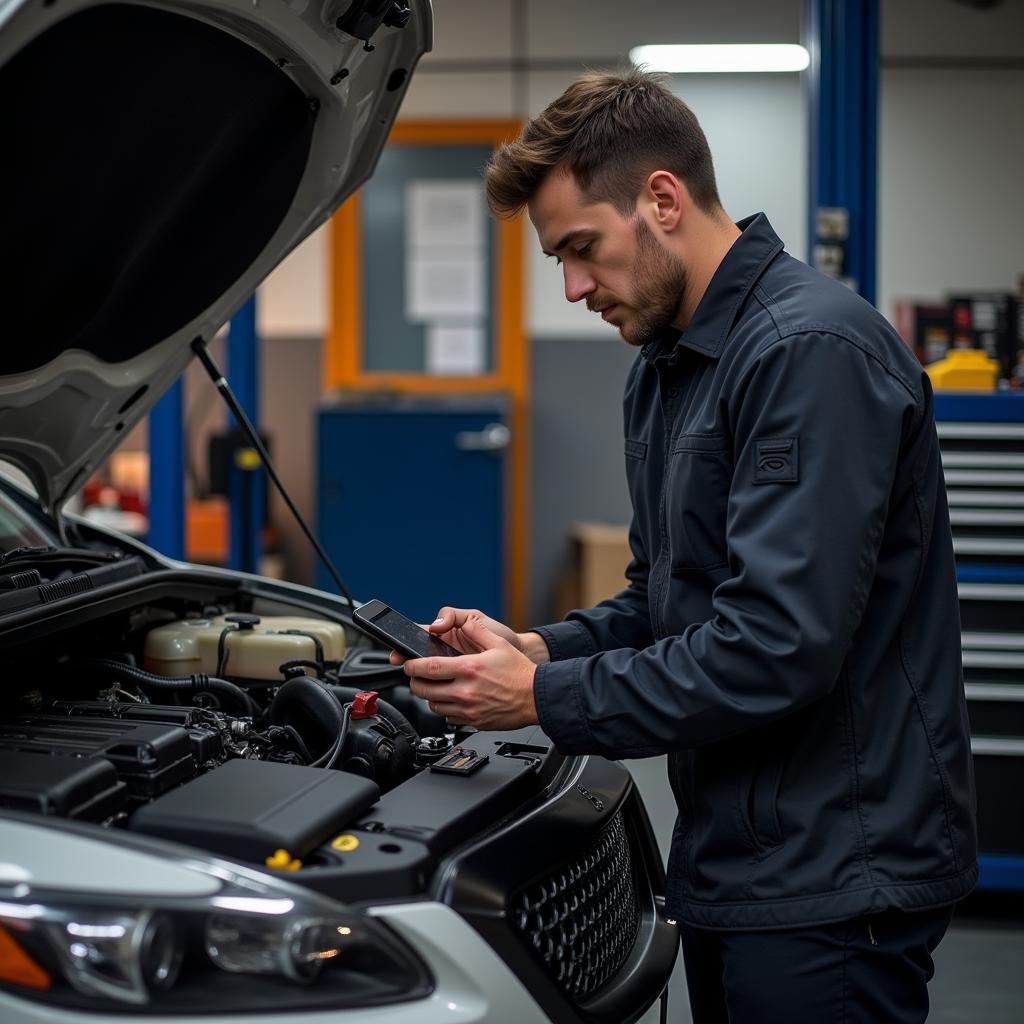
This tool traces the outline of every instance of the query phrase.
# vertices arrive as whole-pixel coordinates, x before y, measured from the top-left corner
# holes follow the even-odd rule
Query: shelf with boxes
[[[948,497],[959,586],[964,672],[977,784],[981,873],[979,888],[1024,890],[1024,714],[1024,393],[941,393],[936,395],[935,409]]]

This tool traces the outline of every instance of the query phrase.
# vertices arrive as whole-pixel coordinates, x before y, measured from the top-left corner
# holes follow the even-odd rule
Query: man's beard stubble
[[[637,248],[633,271],[634,279],[634,294],[630,303],[636,313],[634,321],[623,324],[620,333],[625,341],[632,346],[642,347],[658,339],[676,318],[684,294],[687,276],[685,267],[679,257],[659,245],[653,233],[643,219],[638,216],[635,229]]]

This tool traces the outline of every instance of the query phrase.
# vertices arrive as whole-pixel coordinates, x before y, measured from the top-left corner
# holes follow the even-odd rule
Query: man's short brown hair
[[[488,203],[495,216],[512,217],[527,204],[552,168],[560,167],[571,173],[580,189],[592,201],[610,202],[623,216],[631,215],[643,184],[650,172],[660,169],[675,173],[686,185],[696,205],[706,213],[714,214],[721,208],[708,141],[692,111],[655,76],[637,69],[618,73],[591,73],[581,76],[556,100],[526,125],[518,139],[497,149],[484,172]]]

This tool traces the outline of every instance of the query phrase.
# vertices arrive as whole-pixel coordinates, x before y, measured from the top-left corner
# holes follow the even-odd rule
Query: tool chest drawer
[[[971,732],[973,736],[992,740],[1009,739],[1024,743],[1024,684],[1001,684],[965,683]]]
[[[1024,583],[979,583],[961,582],[958,587],[962,631],[972,639],[968,646],[986,646],[985,638],[991,634],[1006,634],[1024,637]]]
[[[973,737],[1012,738],[1024,745],[1024,584],[982,584],[960,583],[958,587],[961,618],[961,638],[965,688]]]
[[[970,724],[978,801],[979,845],[986,854],[1016,855],[1024,851],[1024,719],[1024,584],[981,584],[959,583],[965,689]]]
[[[954,422],[937,423],[955,550],[958,559],[977,563],[1024,564],[1024,423],[976,422]]]

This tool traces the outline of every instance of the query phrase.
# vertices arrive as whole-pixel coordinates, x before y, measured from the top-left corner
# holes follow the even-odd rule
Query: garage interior
[[[1019,1022],[1024,999],[1024,450],[1024,6],[1012,0],[870,0],[845,22],[825,0],[720,0],[716,5],[656,0],[434,0],[434,47],[417,68],[377,174],[361,192],[271,274],[210,347],[269,447],[287,489],[361,599],[379,595],[421,622],[443,603],[477,607],[521,629],[607,596],[622,583],[629,504],[621,462],[620,389],[634,355],[612,328],[563,298],[560,273],[539,253],[529,225],[479,226],[471,255],[490,271],[481,302],[452,327],[443,310],[424,328],[430,294],[415,297],[410,189],[439,181],[473,182],[490,148],[559,94],[582,69],[624,67],[632,47],[652,43],[805,43],[821,60],[806,72],[670,75],[669,84],[694,110],[708,134],[725,209],[736,219],[763,209],[791,254],[845,278],[883,312],[924,362],[937,364],[956,350],[984,352],[982,378],[936,374],[937,410],[958,563],[966,682],[974,743],[983,859],[981,880],[937,952],[930,1021]],[[81,492],[78,511],[141,537],[164,554],[332,589],[330,577],[229,420],[203,370],[196,363]],[[629,763],[666,854],[675,813],[662,758]],[[478,552],[463,566],[432,539],[461,517],[471,521]],[[434,466],[433,430],[451,434],[481,475],[468,480],[451,459]],[[398,484],[417,472],[453,502],[426,508],[408,503]],[[677,965],[670,993],[671,1019],[689,1021],[683,971]]]

